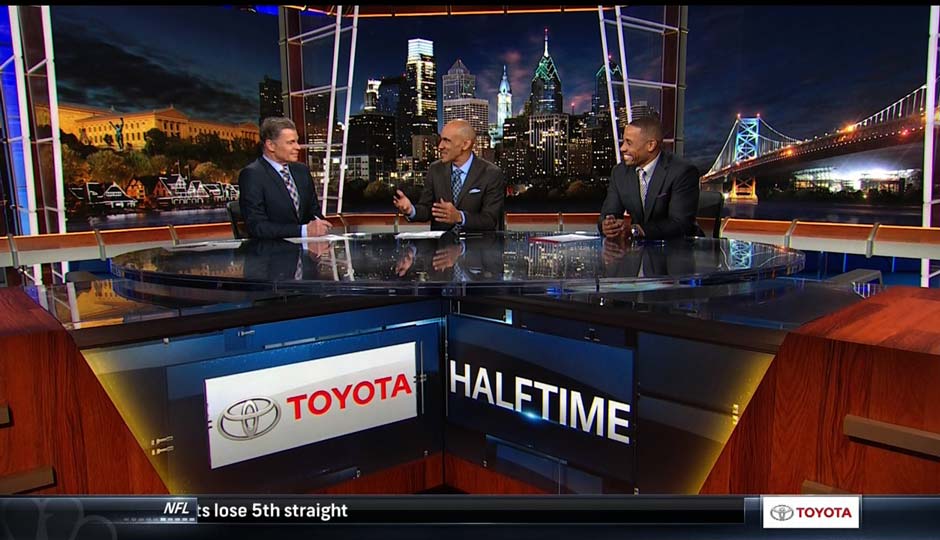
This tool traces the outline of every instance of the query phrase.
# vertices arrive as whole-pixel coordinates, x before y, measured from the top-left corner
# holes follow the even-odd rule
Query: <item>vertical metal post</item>
[[[353,14],[353,21],[351,41],[351,48],[348,69],[348,75],[346,87],[346,99],[343,128],[343,141],[341,153],[341,158],[338,191],[337,196],[337,214],[342,214],[342,208],[345,178],[345,174],[347,167],[346,161],[351,99],[351,94],[353,86],[353,78],[356,54],[359,6],[355,4]]]
[[[17,87],[17,97],[20,114],[21,140],[27,197],[27,215],[30,229],[28,234],[39,234],[37,214],[32,154],[30,145],[31,135],[27,94],[26,69],[23,54],[23,47],[19,12],[20,6],[9,6],[11,41],[13,50],[14,68]]]
[[[58,107],[57,81],[53,50],[50,10],[49,6],[41,6],[42,26],[44,37],[44,50],[46,61],[46,73],[48,85],[50,112],[50,122],[52,133],[52,140],[54,171],[56,183],[56,196],[58,232],[62,233],[66,232],[65,197],[64,192],[63,169],[62,171],[63,162],[60,138],[60,131]]]
[[[688,6],[682,4],[679,8],[678,63],[678,71],[677,76],[674,145],[673,150],[676,155],[683,156],[684,152],[684,110],[686,86],[686,75],[688,20]]]
[[[326,150],[324,162],[324,177],[322,183],[323,188],[322,193],[321,211],[324,215],[327,211],[328,191],[328,187],[330,179],[330,167],[331,163],[333,127],[335,120],[336,85],[338,66],[338,61],[342,26],[341,28],[343,6],[337,4],[336,20],[334,30],[334,44],[328,119],[327,126],[327,133]]]
[[[617,121],[617,114],[614,105],[611,76],[608,59],[609,55],[606,33],[606,22],[603,6],[598,5],[598,11],[600,34],[602,47],[603,61],[606,77],[610,116],[611,122],[611,128],[613,135],[615,159],[618,165],[621,161],[621,157],[619,149],[620,145]],[[625,66],[621,69],[624,73],[624,85],[627,85]]]
[[[922,227],[931,227],[932,206],[940,202],[933,200],[936,113],[937,60],[938,52],[938,31],[940,31],[940,6],[933,5],[930,9],[930,15],[927,62],[925,124],[923,182],[923,204]],[[930,279],[930,259],[921,259],[921,287],[928,287]]]
[[[57,78],[55,66],[50,7],[46,5],[40,7],[41,11],[44,40],[44,51],[46,62],[46,71],[50,111],[50,124],[52,132],[53,168],[55,177],[57,221],[58,225],[57,229],[58,233],[66,233],[66,215],[63,168],[63,159],[61,145],[60,128],[58,108]],[[62,282],[70,268],[70,261],[60,261],[59,266]]]
[[[17,105],[19,109],[21,133],[20,139],[23,155],[23,181],[26,186],[26,206],[29,231],[23,231],[30,235],[36,235],[40,233],[37,211],[36,189],[31,144],[30,114],[28,106],[28,87],[26,77],[26,69],[23,51],[23,43],[19,13],[21,6],[8,6],[9,13],[11,41],[17,90]],[[24,267],[23,274],[35,283],[42,284],[42,273],[40,265],[33,265],[33,275],[29,274]],[[19,207],[23,202],[15,199]]]
[[[624,82],[624,88],[625,104],[627,123],[632,122],[632,103],[630,94],[629,83],[628,69],[625,50],[625,42],[623,32],[621,6],[615,6],[616,22],[618,36],[620,59]]]

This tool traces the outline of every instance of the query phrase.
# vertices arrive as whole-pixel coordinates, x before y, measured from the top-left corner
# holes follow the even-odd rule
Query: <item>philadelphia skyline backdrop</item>
[[[779,131],[797,138],[816,136],[868,116],[920,86],[925,79],[928,6],[690,6],[685,119],[685,155],[702,167],[708,167],[723,145],[737,113],[747,116],[760,114]],[[129,111],[174,106],[197,117],[226,122],[256,121],[258,113],[258,83],[266,76],[281,78],[276,16],[221,7],[52,6],[59,100]],[[398,75],[404,71],[408,38],[433,40],[438,80],[459,57],[477,78],[477,97],[489,100],[491,120],[495,120],[496,96],[503,65],[507,65],[513,94],[513,113],[518,113],[529,94],[532,75],[542,53],[544,29],[549,29],[549,49],[561,78],[566,112],[582,113],[590,109],[596,71],[601,65],[601,49],[596,12],[579,13],[372,19],[360,20],[351,113],[360,112],[367,79]],[[628,39],[628,69],[632,58]]]

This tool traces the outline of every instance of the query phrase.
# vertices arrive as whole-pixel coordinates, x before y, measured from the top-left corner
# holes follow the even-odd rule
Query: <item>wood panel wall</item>
[[[9,423],[0,426],[0,485],[8,492],[86,494],[160,494],[168,491],[84,359],[71,337],[55,319],[19,289],[0,288],[0,406],[8,407]],[[42,472],[51,468],[52,483]]]
[[[924,448],[937,447],[940,431],[940,291],[910,287],[896,287],[806,325],[788,335],[702,489],[701,493],[802,493],[821,488],[867,494],[885,493],[916,494],[940,492],[940,458],[925,452]],[[875,422],[882,436],[879,440],[853,436],[852,426]]]

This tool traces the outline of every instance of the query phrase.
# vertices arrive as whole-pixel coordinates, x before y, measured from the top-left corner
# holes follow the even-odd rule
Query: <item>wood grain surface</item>
[[[19,475],[45,466],[55,470],[55,485],[31,493],[82,494],[152,494],[167,493],[165,487],[67,332],[46,312],[19,289],[0,288],[0,393],[0,401],[8,405],[12,423],[0,429],[0,476]]]
[[[809,323],[788,335],[700,492],[705,493],[800,493],[806,482],[822,484],[836,490],[863,493],[923,494],[940,492],[940,459],[923,454],[847,436],[843,429],[847,416],[933,433],[940,432],[940,323],[940,291],[910,287],[894,287],[842,310]]]

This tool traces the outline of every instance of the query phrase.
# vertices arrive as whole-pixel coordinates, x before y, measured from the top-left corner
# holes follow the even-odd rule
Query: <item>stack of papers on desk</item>
[[[240,240],[230,240],[226,241],[216,241],[198,242],[173,246],[166,249],[169,251],[206,251],[230,249],[236,249],[240,247],[243,242]]]
[[[446,231],[439,230],[437,231],[430,231],[408,232],[404,232],[400,233],[395,236],[396,239],[436,239],[441,237]]]
[[[341,235],[334,235],[330,234],[330,235],[317,236],[313,237],[305,237],[288,238],[287,240],[294,243],[308,243],[318,241],[327,241],[331,242],[336,241],[343,241],[348,238]]]
[[[567,234],[552,236],[535,237],[530,240],[537,241],[561,243],[571,242],[596,240],[601,237],[575,233],[573,234]]]

